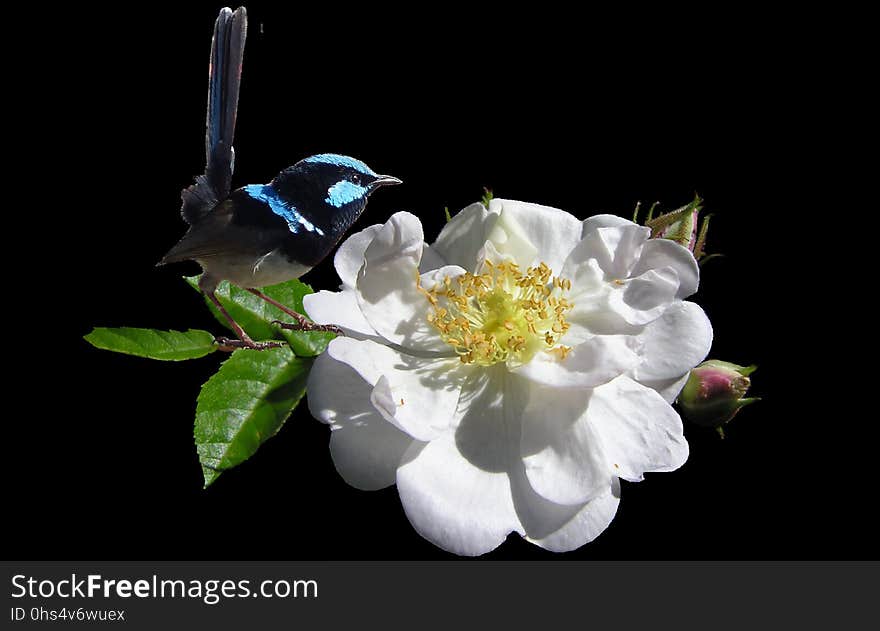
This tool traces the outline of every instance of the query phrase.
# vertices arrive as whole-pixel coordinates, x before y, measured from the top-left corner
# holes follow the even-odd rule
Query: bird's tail
[[[227,8],[221,10],[215,23],[209,69],[209,85],[206,128],[206,166],[204,174],[196,177],[195,183],[182,191],[181,215],[187,223],[192,224],[196,222],[229,194],[234,166],[233,142],[247,24],[247,15],[244,7],[240,7],[234,12]]]

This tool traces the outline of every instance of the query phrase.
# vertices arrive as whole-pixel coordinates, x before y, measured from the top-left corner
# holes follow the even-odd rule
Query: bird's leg
[[[302,331],[313,331],[332,332],[338,335],[344,335],[343,331],[338,327],[334,325],[321,325],[311,322],[304,316],[296,312],[270,297],[258,290],[253,288],[248,288],[249,293],[250,292],[294,318],[297,322],[297,325],[276,320],[272,322],[284,329]]]
[[[220,312],[227,320],[235,332],[239,339],[235,340],[225,337],[215,337],[215,341],[219,346],[221,350],[229,352],[239,348],[244,348],[256,350],[264,350],[270,348],[275,348],[285,346],[280,342],[254,342],[230,315],[220,302],[213,291],[205,292]]]

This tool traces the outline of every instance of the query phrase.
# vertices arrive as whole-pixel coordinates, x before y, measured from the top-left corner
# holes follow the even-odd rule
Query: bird
[[[259,350],[281,346],[281,342],[255,342],[229,314],[215,294],[219,282],[225,280],[246,289],[294,318],[297,324],[274,322],[287,329],[342,332],[335,326],[313,324],[300,314],[263,293],[260,288],[300,277],[322,261],[364,211],[369,196],[381,187],[403,183],[396,177],[378,174],[358,159],[334,153],[312,155],[279,172],[268,184],[249,184],[231,191],[235,157],[233,143],[248,17],[244,6],[232,11],[229,7],[221,9],[215,23],[210,55],[208,100],[206,122],[206,165],[204,173],[195,178],[195,183],[182,191],[181,216],[189,226],[184,236],[165,254],[157,266],[194,259],[203,269],[198,285],[228,322],[238,338],[216,337],[215,342],[225,351],[243,348]]]

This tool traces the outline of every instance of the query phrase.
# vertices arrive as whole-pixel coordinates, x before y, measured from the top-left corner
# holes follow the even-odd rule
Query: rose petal
[[[463,456],[459,450],[454,433],[450,432],[426,444],[414,443],[407,452],[397,472],[397,485],[404,511],[416,531],[427,540],[445,550],[461,555],[476,556],[490,551],[502,543],[511,531],[523,532],[512,502],[509,476],[503,471],[490,471],[476,466]]]
[[[689,378],[690,372],[684,374],[670,379],[656,380],[640,380],[639,383],[652,389],[659,393],[664,400],[671,404],[675,401]]]
[[[676,273],[669,267],[656,270],[650,270],[637,277],[626,280],[608,295],[608,306],[627,323],[633,325],[643,325],[651,322],[661,316],[674,299],[678,288],[678,279]]]
[[[643,343],[641,350],[642,360],[633,373],[634,378],[641,382],[677,378],[691,370],[706,357],[712,344],[713,334],[712,326],[702,309],[696,304],[689,302],[676,302],[666,309],[662,316],[646,326],[640,337]]]
[[[539,546],[553,552],[567,552],[578,548],[593,540],[609,526],[615,515],[620,501],[620,486],[617,478],[613,478],[612,484],[599,495],[584,505],[572,516],[554,531],[542,537],[537,537],[530,534],[526,539]]]
[[[525,533],[525,538],[533,543],[547,549],[560,552],[575,549],[594,539],[609,525],[615,514],[620,494],[619,483],[616,477],[610,478],[609,485],[593,499],[585,504],[563,505],[552,502],[535,492],[528,480],[523,462],[517,459],[509,469],[514,506]],[[516,440],[518,426],[509,425],[509,432]],[[520,384],[520,390],[526,390]]]
[[[364,252],[383,226],[377,224],[368,227],[361,231],[353,234],[341,244],[334,257],[334,266],[344,286],[351,288],[355,287],[357,276],[364,262]]]
[[[372,386],[366,383],[360,375],[349,366],[332,358],[328,353],[323,353],[316,358],[309,375],[307,386],[307,399],[309,410],[316,419],[331,426],[334,430],[339,429],[350,423],[357,422],[370,415],[379,415],[369,402],[369,396]]]
[[[524,269],[528,268],[536,259],[538,251],[531,241],[530,237],[518,223],[513,213],[501,211],[497,220],[492,227],[487,236],[487,244],[491,244],[496,252],[502,257],[511,259]],[[500,202],[496,203],[494,199],[489,208],[497,210],[501,207]]]
[[[446,265],[436,269],[432,270],[421,275],[419,283],[422,288],[428,291],[439,285],[443,286],[445,278],[453,279],[466,273],[464,269],[456,265]]]
[[[650,239],[643,247],[640,258],[633,271],[633,276],[641,274],[649,270],[670,267],[675,270],[679,281],[679,288],[676,294],[677,299],[684,298],[696,292],[699,284],[699,266],[690,251],[686,248],[668,239]]]
[[[307,389],[309,410],[315,418],[331,425],[330,452],[336,469],[347,483],[361,490],[376,490],[389,486],[395,482],[397,468],[405,451],[413,441],[410,437],[385,420],[369,403],[371,387],[350,367],[324,353],[317,358],[311,370]]]
[[[538,494],[555,503],[565,505],[582,504],[599,495],[610,486],[611,474],[599,441],[585,417],[592,389],[574,389],[563,392],[556,388],[532,386],[529,392],[529,403],[523,411],[521,449],[526,475],[531,486]]]
[[[590,247],[590,242],[581,242],[571,253],[564,264],[561,276],[571,282],[571,289],[568,293],[567,299],[574,305],[565,317],[571,328],[562,340],[569,345],[579,343],[595,335],[636,334],[641,329],[635,329],[609,306],[609,296],[615,291],[610,284],[605,281],[604,272]]]
[[[326,349],[331,357],[352,367],[373,388],[371,399],[378,412],[387,420],[417,440],[431,440],[449,428],[455,414],[461,385],[457,380],[459,359],[426,359],[409,356],[369,340],[356,340],[348,338],[335,338]]]
[[[432,246],[436,253],[448,263],[460,265],[467,270],[473,271],[478,251],[482,248],[488,234],[498,217],[497,212],[491,213],[480,203],[474,203],[462,210],[446,223]]]
[[[643,327],[627,323],[621,316],[610,308],[608,304],[611,292],[597,296],[593,301],[585,301],[575,302],[574,307],[566,316],[566,320],[570,327],[561,341],[567,345],[578,344],[595,336],[620,335],[637,336],[641,331]]]
[[[631,221],[612,214],[599,214],[585,219],[582,223],[582,230],[581,234],[583,239],[589,233],[599,228],[629,226],[638,225]]]
[[[358,339],[382,339],[366,320],[363,315],[358,304],[356,290],[344,286],[343,291],[333,292],[323,290],[319,292],[305,295],[302,300],[307,315],[315,322],[319,324],[331,324],[339,326],[343,329],[346,335]]]
[[[572,348],[564,360],[560,360],[559,355],[554,352],[540,352],[529,362],[511,371],[539,384],[563,388],[590,388],[608,382],[634,367],[639,362],[639,356],[632,347],[636,340],[622,336],[596,336]]]
[[[616,510],[619,487],[615,478],[609,478],[609,490],[604,490],[590,503],[565,506],[549,501],[535,492],[528,481],[522,460],[512,455],[520,441],[521,415],[526,406],[528,383],[512,375],[483,371],[475,374],[462,392],[462,400],[467,400],[460,424],[452,435],[448,434],[426,445],[414,442],[398,471],[397,483],[406,514],[417,531],[432,543],[457,554],[476,555],[490,551],[502,542],[509,532],[518,532],[539,546],[558,551],[573,549],[595,538],[610,522]]]
[[[419,264],[419,272],[423,274],[430,271],[440,268],[446,265],[446,262],[440,254],[433,248],[425,243],[423,248],[421,260]]]
[[[424,244],[421,224],[416,217],[408,213],[401,212],[393,215],[380,230],[365,251],[365,263],[357,280],[358,302],[365,318],[372,328],[389,341],[405,348],[421,351],[450,351],[427,321],[429,303],[417,286],[418,270]]]
[[[575,305],[566,317],[574,329],[571,340],[583,340],[585,331],[595,334],[637,333],[631,328],[649,322],[660,316],[673,298],[678,287],[676,274],[670,267],[648,271],[636,278],[628,278],[637,261],[650,230],[625,221],[618,227],[593,227],[583,240],[578,243],[565,260],[561,276],[572,281],[569,300]]]
[[[572,288],[569,292],[569,299],[574,302],[590,303],[590,298],[602,292],[608,286],[604,281],[604,273],[599,264],[586,247],[576,247],[565,261],[560,275],[564,278],[571,281]]]
[[[489,211],[499,212],[501,216],[519,227],[528,240],[537,250],[534,260],[523,265],[544,261],[556,274],[561,270],[566,258],[580,240],[583,227],[582,222],[572,215],[562,210],[542,205],[503,199],[494,199],[490,202]]]
[[[519,265],[518,260],[510,254],[500,252],[493,241],[487,240],[477,254],[477,262],[474,273],[479,274],[491,273],[491,269],[486,265],[489,263],[494,266],[504,263],[511,263]]]
[[[396,480],[396,472],[405,452],[413,442],[412,438],[377,414],[364,419],[361,423],[347,426],[330,434],[330,452],[336,470],[348,484],[358,489],[368,491],[381,489],[393,485]]]
[[[571,252],[568,257],[573,257],[577,261],[585,261],[592,257],[596,259],[605,276],[605,280],[610,281],[626,279],[638,261],[644,244],[650,235],[650,229],[632,224],[613,227],[602,227],[590,230]]]
[[[640,481],[645,472],[674,470],[686,461],[688,454],[688,445],[684,437],[681,419],[668,403],[655,391],[640,384],[625,376],[621,376],[613,381],[594,389],[587,412],[587,418],[601,439],[603,449],[615,475],[630,481]]]

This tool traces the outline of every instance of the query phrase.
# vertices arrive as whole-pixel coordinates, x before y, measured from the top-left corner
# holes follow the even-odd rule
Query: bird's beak
[[[380,175],[370,185],[371,189],[377,188],[381,186],[402,184],[402,180],[392,176],[386,175]]]

